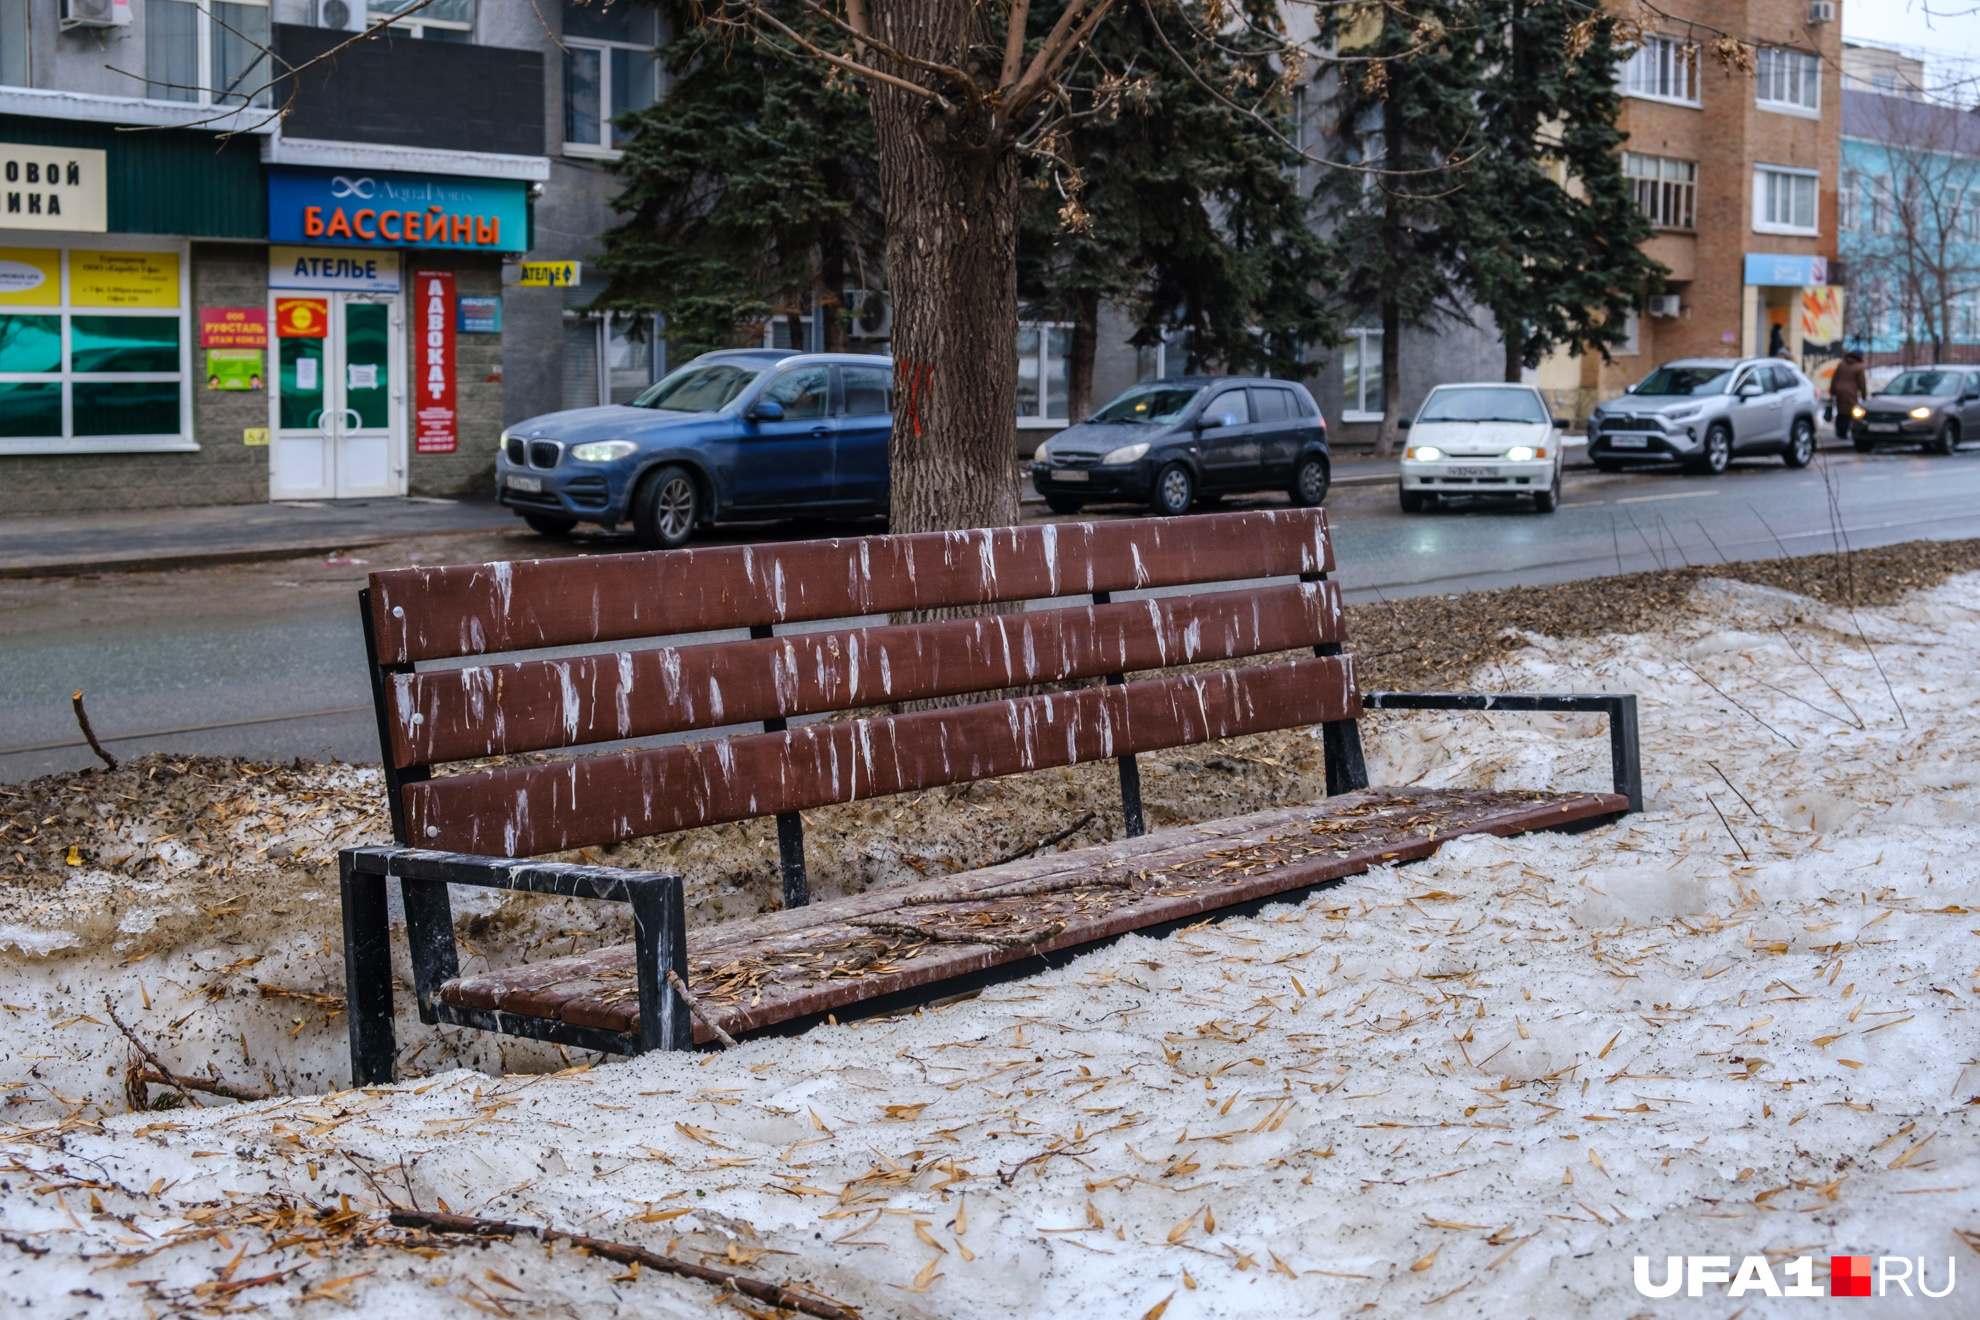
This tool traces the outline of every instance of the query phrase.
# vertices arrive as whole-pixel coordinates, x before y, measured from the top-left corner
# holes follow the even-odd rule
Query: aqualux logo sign
[[[1735,1272],[1731,1256],[1666,1256],[1663,1281],[1652,1282],[1652,1257],[1635,1256],[1633,1278],[1638,1293],[1650,1298],[1668,1298],[1682,1293],[1689,1298],[1703,1298],[1709,1285],[1717,1297],[1721,1285],[1725,1296],[1736,1299],[1753,1293],[1770,1297],[1885,1297],[1900,1292],[1907,1297],[1943,1298],[1952,1294],[1956,1285],[1955,1261],[1948,1256],[1942,1289],[1934,1290],[1927,1282],[1926,1259],[1897,1256],[1830,1256],[1828,1287],[1815,1281],[1815,1257],[1797,1256],[1776,1270],[1766,1256],[1745,1256]]]

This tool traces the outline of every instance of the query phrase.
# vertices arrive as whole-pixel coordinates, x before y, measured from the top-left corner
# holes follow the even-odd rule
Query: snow
[[[932,1011],[747,1042],[726,1054],[659,1056],[501,1079],[462,1068],[390,1087],[210,1108],[28,1122],[0,1139],[0,1297],[25,1314],[139,1317],[177,1306],[343,1299],[360,1314],[706,1315],[711,1288],[527,1243],[416,1242],[377,1225],[384,1197],[630,1241],[774,1280],[796,1279],[871,1316],[1144,1315],[1168,1298],[1164,1319],[1424,1309],[1435,1316],[1799,1314],[1800,1300],[1638,1297],[1632,1259],[1686,1254],[1812,1256],[1822,1283],[1831,1253],[1920,1256],[1933,1287],[1974,1259],[1958,1230],[1980,1230],[1980,1035],[1969,1016],[1980,982],[1980,868],[1974,861],[1980,575],[1853,615],[1763,587],[1711,581],[1668,632],[1532,645],[1476,682],[1504,690],[1629,690],[1640,694],[1648,810],[1590,834],[1464,839],[1428,860],[1164,940],[1131,937],[1064,968]],[[1491,714],[1385,718],[1370,746],[1375,781],[1600,787],[1609,745],[1593,718]],[[41,1055],[55,1087],[102,1087],[106,1054],[57,1021],[133,993],[135,973],[73,957],[6,966],[10,1054]],[[286,1037],[279,1018],[238,1048],[335,1078],[343,1072],[335,1030]],[[1963,1267],[1953,1301],[1884,1298],[1876,1315],[1945,1315],[1977,1286]],[[301,929],[283,955],[328,976],[336,960]],[[265,1001],[234,999],[227,1028]]]

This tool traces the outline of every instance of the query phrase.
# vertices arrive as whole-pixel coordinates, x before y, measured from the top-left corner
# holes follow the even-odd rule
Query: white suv
[[[1401,423],[1411,431],[1401,465],[1399,492],[1403,512],[1419,513],[1447,495],[1530,497],[1537,512],[1550,513],[1559,505],[1561,484],[1561,431],[1567,424],[1551,415],[1538,389],[1521,384],[1479,383],[1439,385],[1427,398],[1415,418]]]

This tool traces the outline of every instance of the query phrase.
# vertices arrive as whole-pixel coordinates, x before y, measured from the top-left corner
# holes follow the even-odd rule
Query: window
[[[1755,169],[1754,231],[1768,233],[1817,234],[1816,211],[1817,173],[1761,165]]]
[[[189,358],[183,253],[177,250],[67,250],[56,248],[0,248],[0,260],[10,271],[10,283],[0,291],[0,453],[54,453],[192,449],[190,404],[185,385]]]
[[[267,0],[250,0],[246,3],[196,3],[192,0],[149,0],[145,17],[147,98],[201,104],[270,106],[271,92],[264,85],[272,78],[269,61],[270,21]]]
[[[472,41],[475,15],[475,0],[435,0],[422,6],[419,0],[368,0],[369,19],[375,23],[415,9],[406,19],[392,24],[393,30],[421,39],[466,43]]]
[[[1213,418],[1221,426],[1236,426],[1247,425],[1253,420],[1244,389],[1235,389],[1226,391],[1213,397],[1206,405],[1203,412],[1204,424],[1208,426]]]
[[[1385,410],[1383,390],[1383,335],[1379,329],[1355,329],[1347,331],[1348,337],[1343,347],[1343,421],[1380,421]]]
[[[822,419],[827,416],[830,393],[830,368],[822,366],[794,368],[776,376],[759,397],[765,401],[775,402],[782,408],[784,421],[798,421]]]
[[[656,100],[657,66],[652,53],[655,43],[654,10],[638,7],[630,0],[564,1],[564,141],[570,154],[607,153],[615,151],[625,136],[612,125],[616,117],[646,108]]]
[[[1698,50],[1694,44],[1673,37],[1645,36],[1643,43],[1624,65],[1623,82],[1625,95],[1692,105],[1699,104],[1698,71]]]
[[[1819,58],[1813,53],[1781,48],[1762,47],[1757,55],[1757,104],[1763,108],[1809,115],[1819,113],[1821,68]]]
[[[1663,228],[1690,229],[1695,226],[1696,162],[1629,152],[1623,153],[1623,171],[1638,205],[1656,226]]]
[[[29,0],[0,0],[0,86],[30,86],[29,49],[30,31]]]
[[[1294,416],[1289,392],[1278,389],[1254,389],[1252,393],[1255,409],[1256,420],[1263,422],[1286,420]]]
[[[844,415],[854,417],[890,415],[892,411],[892,373],[888,368],[849,366],[841,368],[844,403]]]
[[[1857,231],[1861,222],[1860,208],[1861,176],[1855,171],[1845,171],[1840,174],[1838,197],[1838,228],[1846,232]]]
[[[1063,425],[1068,419],[1068,363],[1072,323],[1026,322],[1019,325],[1017,339],[1018,372],[1017,391],[1017,420],[1019,426]]]
[[[1151,345],[1136,345],[1137,383],[1175,379],[1187,374],[1190,356],[1189,349],[1192,333],[1189,327],[1163,329],[1161,341]]]
[[[601,403],[630,404],[664,374],[664,344],[659,341],[656,318],[646,314],[611,313],[602,315],[567,313],[565,320],[561,406],[566,409],[592,407]]]
[[[1636,356],[1641,354],[1640,315],[1638,309],[1632,308],[1624,313],[1624,340],[1612,348],[1613,356]]]
[[[1879,235],[1888,234],[1892,231],[1895,196],[1889,175],[1876,175],[1871,178],[1871,231]]]

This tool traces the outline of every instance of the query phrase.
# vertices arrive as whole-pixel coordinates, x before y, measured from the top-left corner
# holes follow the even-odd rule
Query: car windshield
[[[729,364],[688,365],[672,373],[634,399],[631,406],[692,413],[712,413],[718,411],[734,399],[761,374],[760,368]]]
[[[1944,371],[1922,370],[1913,370],[1898,374],[1880,393],[1891,395],[1935,396],[1952,394],[1957,390],[1959,378],[1958,373]]]
[[[1535,395],[1524,388],[1458,387],[1436,389],[1425,404],[1418,419],[1418,423],[1459,422],[1498,422],[1531,423],[1549,421],[1548,416]]]
[[[1732,376],[1732,368],[1716,366],[1665,366],[1651,373],[1632,393],[1641,396],[1687,396],[1725,393]]]
[[[1146,386],[1131,389],[1092,416],[1091,421],[1103,423],[1116,422],[1164,425],[1175,422],[1202,392],[1201,387],[1159,386]]]

